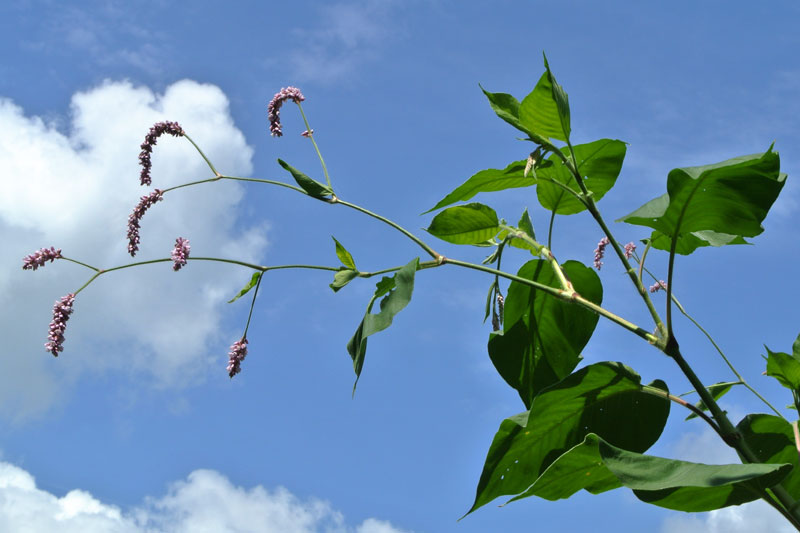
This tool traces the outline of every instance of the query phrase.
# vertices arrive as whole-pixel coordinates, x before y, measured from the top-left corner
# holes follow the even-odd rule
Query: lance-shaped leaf
[[[252,288],[256,286],[263,273],[263,272],[257,270],[252,276],[249,282],[230,300],[226,303],[232,303],[240,298],[249,292]]]
[[[331,236],[335,243],[335,248],[337,256],[344,266],[350,269],[357,270],[352,256],[336,238]]]
[[[767,360],[767,375],[775,378],[779,383],[785,387],[795,391],[800,390],[800,358],[781,352],[773,352],[764,346],[768,353]]]
[[[537,184],[534,176],[524,176],[526,160],[513,162],[503,169],[488,169],[480,171],[459,186],[441,200],[432,208],[422,214],[428,213],[458,202],[468,200],[481,192],[492,192],[515,188],[527,187]]]
[[[291,174],[299,186],[312,197],[324,200],[333,194],[331,188],[311,178],[290,165],[281,159],[278,159],[279,165],[291,173]]]
[[[356,378],[353,390],[354,392],[363,367],[368,337],[389,327],[392,323],[394,316],[402,310],[410,301],[414,286],[414,277],[419,265],[419,258],[416,258],[396,272],[391,278],[383,277],[376,285],[376,290],[367,307],[366,313],[355,333],[346,346],[353,361]],[[376,300],[382,297],[379,313],[372,313],[372,309]]]
[[[481,244],[493,238],[500,231],[498,218],[494,210],[486,205],[475,203],[447,208],[435,216],[430,225],[426,230],[433,235],[448,242],[456,244]]]
[[[761,462],[771,464],[789,463],[794,466],[793,470],[781,483],[791,496],[796,499],[800,498],[800,465],[798,465],[798,453],[792,426],[784,419],[776,416],[764,414],[752,414],[746,416],[737,426],[745,441]]]
[[[668,249],[673,239],[677,239],[676,252],[684,254],[692,253],[703,241],[713,246],[741,243],[744,237],[754,237],[763,232],[762,222],[785,184],[786,175],[780,172],[780,156],[770,148],[766,153],[743,156],[711,165],[673,169],[668,175],[666,194],[652,200],[635,211],[619,220],[632,224],[646,226],[654,229],[651,239],[655,248]]]
[[[491,445],[478,486],[475,501],[469,513],[500,496],[520,494],[528,490],[555,460],[582,442],[589,433],[594,433],[624,449],[644,452],[659,438],[667,419],[670,406],[664,398],[644,392],[638,375],[622,363],[602,362],[582,368],[536,396],[530,410],[503,421]],[[605,484],[601,483],[594,488],[599,491]]]
[[[517,282],[511,282],[505,301],[504,333],[491,333],[488,347],[489,355],[496,369],[509,385],[517,390],[526,407],[530,407],[534,397],[543,389],[567,377],[581,360],[581,351],[590,339],[598,321],[598,315],[576,305],[566,302]],[[602,303],[603,292],[600,280],[595,271],[576,261],[567,261],[561,266],[579,294],[598,305]],[[523,266],[516,275],[558,288],[559,283],[551,264],[544,260],[531,260]]]
[[[518,113],[519,121],[523,127],[544,137],[557,139],[566,142],[570,132],[570,114],[567,96],[562,87],[556,82],[545,57],[545,64],[546,70],[531,93],[523,99],[519,106]]]
[[[601,139],[590,143],[573,146],[583,184],[592,194],[595,201],[599,201],[614,185],[620,173],[626,152],[626,144],[619,140]],[[587,209],[576,197],[563,187],[563,185],[578,194],[581,190],[574,177],[557,154],[552,154],[545,163],[537,169],[538,182],[537,195],[542,206],[561,215],[568,215],[578,213]],[[566,147],[561,149],[565,155],[569,155],[569,151]]]
[[[741,504],[759,499],[763,490],[778,483],[792,471],[792,464],[742,464],[708,465],[645,455],[620,448],[600,439],[599,450],[604,464],[619,480],[624,486],[633,489],[635,495],[644,502],[671,509],[689,512],[703,512]]]

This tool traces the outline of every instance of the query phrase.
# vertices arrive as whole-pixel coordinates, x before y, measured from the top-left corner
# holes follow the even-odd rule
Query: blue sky
[[[702,250],[679,262],[674,289],[685,306],[712,332],[749,381],[780,406],[790,399],[761,375],[763,345],[786,352],[799,331],[796,276],[800,98],[799,9],[793,2],[673,2],[669,4],[494,2],[345,0],[340,2],[239,3],[99,2],[17,2],[0,5],[0,164],[4,170],[0,198],[0,328],[0,529],[12,531],[215,531],[392,533],[518,531],[777,531],[781,523],[759,504],[691,517],[644,505],[625,489],[553,503],[530,498],[502,508],[490,504],[465,519],[491,438],[502,419],[523,410],[518,398],[495,373],[485,352],[490,326],[481,322],[488,277],[447,267],[418,274],[413,300],[390,329],[373,337],[355,399],[352,367],[345,348],[374,288],[373,280],[359,280],[333,295],[328,273],[283,271],[265,275],[255,310],[243,372],[230,381],[225,371],[228,347],[242,334],[249,300],[225,304],[251,276],[243,267],[195,262],[176,274],[164,263],[108,274],[78,295],[61,358],[43,351],[54,300],[82,286],[90,271],[61,261],[33,273],[19,269],[22,257],[43,246],[57,246],[67,255],[105,268],[127,262],[124,223],[139,197],[137,154],[151,123],[166,119],[180,122],[223,173],[286,180],[277,157],[319,178],[319,166],[294,105],[283,109],[284,138],[269,137],[265,106],[279,88],[296,84],[307,96],[304,105],[339,196],[390,217],[421,236],[431,217],[418,215],[475,172],[504,166],[528,155],[515,130],[494,116],[478,86],[524,97],[542,73],[542,50],[570,97],[574,143],[614,137],[630,144],[618,184],[599,205],[610,221],[664,192],[667,171],[765,150],[774,140],[789,180],[754,245]],[[178,191],[153,208],[143,221],[141,259],[166,257],[178,235],[190,238],[194,255],[232,257],[264,264],[337,264],[330,235],[336,235],[366,271],[404,264],[421,252],[396,232],[349,210],[308,200],[286,189],[222,182]],[[663,378],[678,392],[690,389],[661,354],[602,320],[584,354],[586,361],[623,360],[648,380]],[[655,454],[708,462],[735,460],[698,422],[688,423],[675,411]],[[183,139],[162,138],[153,157],[154,187],[166,187],[209,176],[208,168]],[[590,262],[600,234],[585,215],[558,218],[553,249],[560,259]],[[677,324],[682,347],[708,383],[731,378],[709,345],[684,321]],[[624,276],[610,258],[601,273],[608,308],[647,325]],[[478,198],[512,221],[527,205],[538,228],[548,221],[531,188]],[[722,404],[735,418],[765,409],[742,392],[731,392]],[[435,243],[444,254],[480,262],[483,251]],[[613,226],[624,243],[647,236],[641,228]],[[666,257],[652,256],[650,266],[666,272]],[[505,264],[510,270],[527,260],[521,255]]]

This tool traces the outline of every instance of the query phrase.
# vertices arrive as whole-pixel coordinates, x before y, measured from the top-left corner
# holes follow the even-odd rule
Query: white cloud
[[[329,503],[314,499],[303,501],[281,486],[271,492],[260,485],[249,489],[233,485],[226,477],[213,470],[195,470],[184,480],[173,483],[162,498],[146,498],[144,504],[126,512],[116,506],[104,503],[83,490],[73,490],[60,497],[39,488],[30,473],[12,464],[0,462],[0,530],[33,533],[80,533],[184,533],[251,533],[405,533],[385,521],[369,518],[356,527],[347,526],[341,513],[332,508]]]
[[[733,506],[707,513],[687,514],[673,514],[663,522],[662,533],[778,533],[794,531],[780,514],[761,500],[738,506]],[[701,432],[684,433],[673,447],[674,451],[669,455],[686,461],[708,464],[738,464],[739,461],[733,449],[726,445],[712,429],[704,428]],[[734,415],[733,419],[742,418]]]
[[[219,88],[186,80],[173,83],[162,95],[126,82],[109,82],[73,96],[68,127],[60,129],[38,117],[29,117],[10,100],[0,98],[0,166],[3,170],[0,204],[0,291],[4,352],[0,358],[0,414],[19,418],[44,410],[64,392],[64,386],[83,372],[115,368],[149,375],[148,383],[176,385],[194,382],[206,375],[212,362],[216,372],[224,372],[227,347],[241,331],[222,331],[220,324],[225,302],[252,274],[241,267],[195,261],[176,274],[168,262],[105,274],[77,296],[61,358],[54,360],[43,349],[55,299],[79,288],[92,272],[62,260],[33,272],[20,270],[22,257],[44,246],[61,248],[64,255],[103,268],[127,263],[126,219],[141,196],[150,190],[139,185],[138,148],[152,123],[176,119],[223,172],[242,176],[252,172],[252,151],[230,117],[227,99]],[[141,247],[136,260],[167,258],[178,235],[190,239],[193,256],[233,257],[250,262],[261,261],[266,245],[266,221],[243,228],[237,226],[237,212],[243,199],[243,186],[225,181],[172,191],[148,211],[142,222]],[[153,153],[153,187],[162,188],[213,176],[203,160],[185,139],[162,136]]]
[[[662,533],[788,533],[795,530],[782,516],[765,502],[760,500],[739,506],[733,506],[707,513],[691,515],[683,515],[675,514],[666,519],[661,529]]]
[[[325,83],[341,81],[351,76],[354,70],[364,63],[376,58],[380,45],[397,31],[397,25],[392,23],[392,10],[396,8],[396,2],[389,0],[353,0],[324,6],[319,13],[322,23],[311,29],[295,29],[298,44],[290,54],[287,62],[292,68],[291,77],[299,82],[312,81]]]

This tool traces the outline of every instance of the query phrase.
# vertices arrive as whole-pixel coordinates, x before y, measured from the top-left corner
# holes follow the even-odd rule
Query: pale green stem
[[[99,272],[101,270],[97,268],[82,262],[69,258],[65,256],[61,256],[60,259],[75,263],[95,271],[95,272]]]
[[[569,291],[557,288],[491,268],[486,266],[443,257],[441,261],[445,264],[450,264],[490,273],[534,288],[564,301],[578,305],[606,318],[639,336],[651,344],[656,345],[659,339],[646,330],[586,299],[573,290]]]
[[[214,166],[208,158],[200,148],[193,140],[190,136],[184,133],[184,137],[190,142],[205,161],[211,170],[216,176],[220,176],[219,172],[218,172]]]
[[[329,188],[333,190],[327,169],[327,168],[320,150],[314,138],[311,128],[301,105],[300,102],[296,102],[299,109],[307,130],[309,134],[308,137],[311,141],[314,147],[321,164],[326,181]]]
[[[555,210],[552,210],[551,213],[548,229],[548,235],[547,248],[550,249],[552,248],[552,241],[554,222],[556,214]]]
[[[247,321],[242,338],[245,339],[248,331],[252,316],[257,295],[261,282],[263,278],[263,273],[259,277],[256,285],[252,299]]]
[[[355,204],[342,200],[335,196],[333,196],[328,202],[334,204],[340,204],[361,212],[379,220],[401,232],[422,248],[437,261],[443,257],[435,251],[423,241],[398,224],[389,219],[375,213]]]

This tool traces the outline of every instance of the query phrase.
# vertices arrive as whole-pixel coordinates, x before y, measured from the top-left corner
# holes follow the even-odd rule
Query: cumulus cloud
[[[34,272],[21,270],[21,258],[42,247],[61,247],[64,255],[104,269],[127,263],[126,219],[141,196],[151,191],[139,185],[138,151],[151,124],[163,120],[177,120],[222,171],[237,176],[252,172],[252,150],[232,121],[226,96],[215,86],[184,80],[168,86],[162,95],[127,82],[109,82],[73,96],[67,125],[61,127],[29,115],[8,99],[0,99],[0,166],[3,170],[3,192],[0,196],[0,233],[4,237],[0,253],[0,321],[4,326],[4,353],[0,361],[0,414],[22,417],[45,410],[81,373],[116,369],[146,375],[149,383],[174,386],[199,381],[212,366],[224,375],[227,347],[242,331],[221,330],[223,304],[252,274],[244,269],[213,263],[192,261],[177,274],[167,262],[105,274],[77,296],[66,334],[65,350],[57,361],[43,351],[54,300],[81,287],[92,271],[61,260]],[[190,239],[193,256],[231,257],[258,263],[266,247],[266,221],[244,226],[236,219],[245,188],[233,182],[218,182],[171,192],[149,210],[142,221],[141,244],[137,260],[168,258],[178,236]],[[167,136],[160,138],[153,154],[153,187],[163,188],[213,176],[210,170],[187,140]]]
[[[75,489],[60,497],[37,487],[33,475],[10,463],[0,462],[0,531],[25,531],[29,533],[49,533],[56,530],[62,533],[152,533],[156,532],[179,533],[324,533],[405,533],[388,522],[369,518],[354,528],[346,525],[343,515],[321,500],[302,500],[282,487],[270,491],[259,485],[250,489],[236,486],[220,473],[210,470],[195,470],[184,480],[173,483],[161,498],[146,498],[142,505],[127,511],[101,501],[87,492]]]

